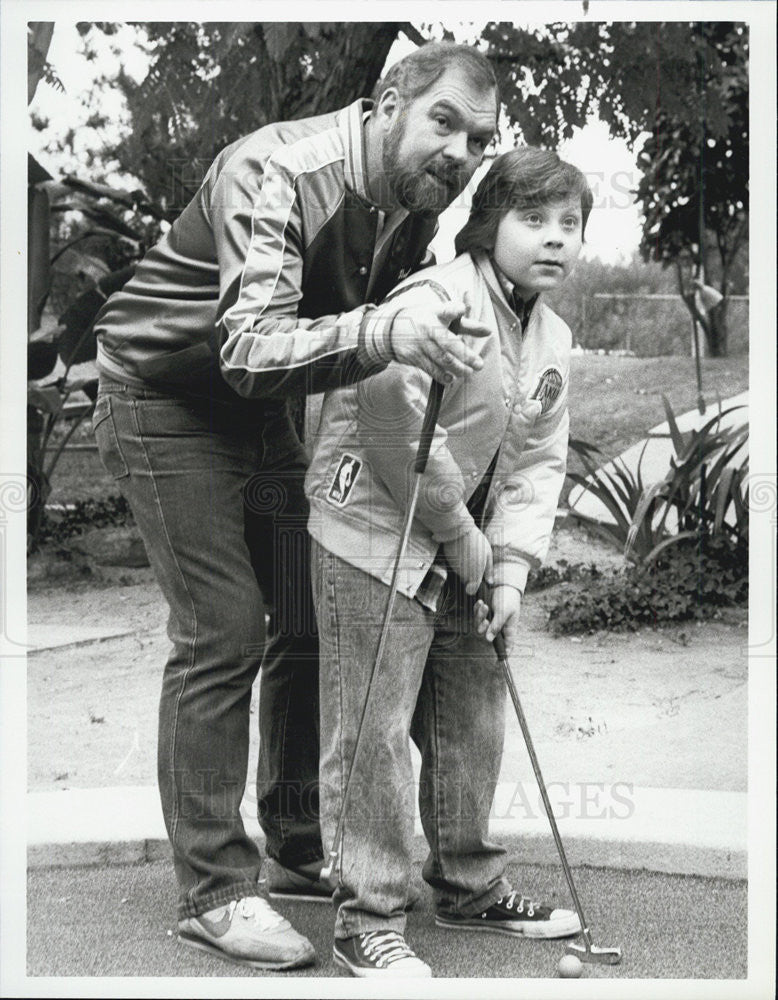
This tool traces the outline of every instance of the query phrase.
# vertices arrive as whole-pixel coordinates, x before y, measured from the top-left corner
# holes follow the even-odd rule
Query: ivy
[[[603,629],[618,630],[633,630],[646,625],[656,625],[710,617],[721,607],[746,606],[748,598],[748,550],[745,541],[734,542],[727,537],[702,537],[698,539],[683,539],[665,550],[659,557],[648,564],[602,574],[599,578],[592,578],[583,585],[579,582],[567,585],[548,613],[548,628],[555,634],[572,634]]]
[[[50,543],[59,544],[90,529],[111,526],[122,526],[135,523],[129,505],[123,496],[116,495],[101,499],[88,499],[77,502],[64,511],[51,512],[47,510],[44,516],[39,537],[40,544]]]
[[[529,574],[526,588],[526,592],[537,592],[562,583],[600,579],[603,574],[596,564],[570,563],[562,558],[553,566],[543,566]]]

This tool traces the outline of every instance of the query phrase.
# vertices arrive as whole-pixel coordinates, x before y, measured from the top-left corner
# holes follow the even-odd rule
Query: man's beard
[[[394,197],[401,206],[411,213],[439,213],[447,208],[464,188],[462,172],[458,166],[446,166],[442,163],[433,163],[426,168],[410,169],[403,167],[400,160],[400,149],[406,130],[405,120],[401,118],[387,135],[384,142],[382,163],[385,176]],[[434,170],[434,177],[428,173],[428,169]]]

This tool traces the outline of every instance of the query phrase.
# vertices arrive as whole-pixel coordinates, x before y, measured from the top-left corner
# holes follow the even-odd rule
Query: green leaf
[[[661,396],[667,419],[675,453],[680,454],[684,449],[684,437],[678,427],[673,410],[666,396],[663,393]]]
[[[629,554],[633,547],[640,528],[647,514],[651,514],[652,520],[654,512],[655,500],[665,486],[664,481],[651,486],[644,491],[639,500],[628,532],[625,547],[625,555]],[[650,536],[652,532],[652,525],[649,519],[646,534]]]

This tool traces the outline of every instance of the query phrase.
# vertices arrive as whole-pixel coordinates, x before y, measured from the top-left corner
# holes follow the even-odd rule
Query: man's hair
[[[585,176],[578,168],[562,160],[555,152],[525,145],[496,157],[474,194],[469,219],[455,239],[456,254],[477,250],[491,251],[494,247],[499,222],[508,211],[544,205],[565,198],[580,199],[583,234],[593,203],[593,195]]]
[[[404,105],[427,91],[451,66],[461,67],[472,84],[481,92],[494,89],[496,97],[496,109],[499,110],[500,101],[498,85],[491,64],[484,54],[470,46],[447,42],[429,42],[395,63],[375,86],[372,97],[376,105],[387,89],[396,88]]]

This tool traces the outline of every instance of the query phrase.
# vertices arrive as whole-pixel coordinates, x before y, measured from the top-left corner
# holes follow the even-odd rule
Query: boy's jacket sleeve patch
[[[539,375],[536,386],[530,398],[541,401],[541,413],[544,414],[549,411],[557,400],[561,391],[563,383],[563,377],[561,371],[555,366],[546,367]]]

